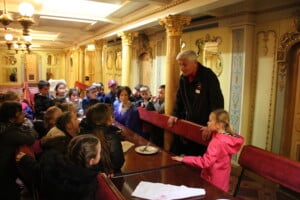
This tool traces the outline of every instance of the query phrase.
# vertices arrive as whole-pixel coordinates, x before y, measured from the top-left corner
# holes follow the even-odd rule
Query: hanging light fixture
[[[13,40],[13,35],[9,33],[8,32],[5,36],[6,43],[8,50],[15,50],[17,54],[20,51],[30,53],[31,41],[32,40],[31,36],[26,36],[18,37],[16,41]]]
[[[30,3],[24,2],[19,5],[19,11],[21,15],[21,18],[18,20],[21,25],[22,25],[23,29],[23,34],[24,36],[28,36],[29,34],[29,29],[28,29],[34,22],[32,18],[33,12],[34,14],[34,9],[32,5]]]
[[[5,29],[7,29],[6,25],[7,27],[13,20],[13,19],[9,14],[6,9],[6,4],[5,0],[4,1],[4,6],[3,13],[0,17],[0,22],[4,25]]]
[[[15,21],[18,21],[21,25],[23,28],[23,34],[24,36],[28,36],[29,34],[29,28],[33,23],[34,25],[34,21],[32,17],[34,12],[34,8],[33,7],[30,3],[24,2],[19,5],[19,12],[21,16],[19,19],[15,20],[14,20],[8,12],[6,8],[6,2],[7,1],[3,0],[3,5],[4,5],[3,9],[3,13],[0,17],[0,22],[4,27],[6,31],[8,26],[8,25]]]
[[[13,35],[11,34],[5,34],[5,38],[8,49],[8,50],[12,50],[11,49],[13,43],[12,41],[13,39]]]
[[[33,7],[30,3],[24,2],[19,5],[19,12],[21,16],[21,17],[15,20],[14,20],[8,12],[6,6],[6,2],[7,1],[3,0],[3,12],[1,16],[0,17],[0,22],[4,27],[7,33],[6,32],[5,37],[6,43],[8,50],[14,49],[17,54],[19,50],[26,51],[30,54],[31,38],[29,34],[29,28],[34,22],[32,18],[34,12],[34,8]],[[8,26],[15,21],[16,21],[20,23],[23,29],[22,30],[22,37],[17,36],[18,39],[16,41],[12,40],[14,39],[13,33],[12,35],[8,30]]]

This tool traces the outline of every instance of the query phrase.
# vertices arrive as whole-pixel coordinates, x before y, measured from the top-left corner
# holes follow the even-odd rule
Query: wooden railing
[[[205,145],[207,145],[207,141],[203,140],[202,134],[203,136],[203,126],[184,120],[178,119],[174,126],[173,127],[169,127],[167,123],[168,120],[170,116],[165,114],[160,114],[155,111],[149,111],[141,107],[138,107],[139,114],[141,120],[149,123],[153,125],[173,133],[184,137],[198,143]]]
[[[125,198],[112,182],[106,178],[99,174],[97,177],[98,181],[98,186],[96,194],[96,196],[95,200],[105,199],[110,200],[125,200]]]
[[[241,181],[245,170],[248,170],[260,176],[285,187],[300,194],[300,162],[294,161],[282,156],[273,153],[260,148],[256,147],[252,145],[245,145],[242,150],[238,162],[242,168],[242,171],[237,184],[236,188],[234,192],[234,196],[236,196],[238,192]]]

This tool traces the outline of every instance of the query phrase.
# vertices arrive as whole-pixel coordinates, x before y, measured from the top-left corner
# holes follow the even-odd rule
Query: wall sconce
[[[30,3],[24,2],[19,5],[19,11],[21,16],[19,19],[15,20],[11,17],[6,8],[6,4],[5,0],[3,0],[4,6],[3,13],[0,17],[0,22],[4,27],[6,31],[8,25],[14,21],[17,21],[22,25],[23,29],[23,34],[24,36],[28,36],[29,34],[29,28],[33,23],[34,25],[34,21],[32,17],[32,16],[34,12],[34,8],[33,7]]]

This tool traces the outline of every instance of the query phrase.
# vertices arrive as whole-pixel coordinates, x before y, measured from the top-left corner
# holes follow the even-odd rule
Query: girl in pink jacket
[[[184,157],[176,156],[172,157],[173,160],[175,160],[186,163],[186,164],[197,167],[202,168],[201,173],[201,177],[206,180],[210,182],[219,188],[227,192],[228,193],[231,168],[231,156],[239,151],[244,141],[243,137],[240,136],[234,133],[233,132],[230,126],[229,119],[229,115],[227,111],[221,109],[215,111],[210,114],[207,128],[211,135],[211,140],[209,143],[206,153],[202,156],[182,156]]]

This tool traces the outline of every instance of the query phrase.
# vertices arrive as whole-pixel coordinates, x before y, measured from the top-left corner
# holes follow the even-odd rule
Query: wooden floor
[[[284,188],[278,186],[260,177],[248,172],[249,173],[246,173],[243,180],[242,180],[240,188],[238,193],[237,196],[239,199],[250,200],[300,200],[300,194],[290,191]],[[228,191],[232,194],[236,185],[238,177],[240,173],[241,169],[238,167],[233,166],[232,169],[230,184],[230,191]]]

